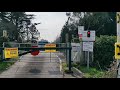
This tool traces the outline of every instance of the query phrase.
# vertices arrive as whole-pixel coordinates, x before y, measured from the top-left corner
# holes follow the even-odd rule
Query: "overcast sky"
[[[63,26],[67,20],[68,17],[66,16],[66,12],[25,12],[28,14],[32,14],[37,15],[34,17],[36,18],[32,20],[32,23],[37,23],[41,22],[42,23],[36,26],[40,33],[41,37],[41,39],[46,39],[50,41],[50,42],[56,40],[54,39],[58,36],[56,35],[59,35]]]

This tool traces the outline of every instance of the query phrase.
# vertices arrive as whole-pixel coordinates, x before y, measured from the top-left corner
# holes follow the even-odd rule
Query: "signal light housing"
[[[87,32],[87,37],[90,37],[90,31]]]

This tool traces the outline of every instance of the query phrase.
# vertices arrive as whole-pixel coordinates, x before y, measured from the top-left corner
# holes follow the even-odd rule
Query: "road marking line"
[[[58,59],[59,59],[60,67],[60,73],[62,70],[62,61],[59,57],[59,56],[55,54]]]

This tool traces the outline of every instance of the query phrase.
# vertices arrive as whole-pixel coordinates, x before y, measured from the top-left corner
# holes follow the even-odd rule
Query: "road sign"
[[[83,51],[88,51],[93,52],[93,42],[83,42]]]
[[[45,47],[56,47],[56,44],[46,44]],[[56,52],[56,50],[51,49],[53,50],[47,50],[49,49],[45,50],[45,52]]]
[[[120,23],[120,12],[118,12],[117,15],[117,23]]]
[[[73,53],[74,52],[79,52],[80,50],[80,43],[71,43]]]
[[[84,30],[84,26],[78,26],[78,32],[79,38],[82,38],[82,33]]]
[[[120,59],[120,43],[115,43],[115,59]]]
[[[3,30],[3,37],[7,37],[7,31],[5,30]]]
[[[82,37],[82,41],[95,41],[95,31],[88,30],[90,31],[90,37],[87,37],[87,32],[89,31],[83,31]]]
[[[78,26],[78,34],[82,34],[82,33],[84,30],[84,26]]]
[[[5,48],[4,50],[5,54],[5,58],[17,58],[18,56],[18,48]]]
[[[31,52],[31,55],[35,56],[39,54],[39,50],[33,52]],[[39,46],[32,46],[34,48]]]

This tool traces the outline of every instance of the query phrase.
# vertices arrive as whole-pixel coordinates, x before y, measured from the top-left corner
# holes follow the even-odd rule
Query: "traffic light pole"
[[[88,54],[87,65],[87,69],[89,69],[89,51],[88,49]],[[90,31],[87,32],[87,37],[90,37]],[[88,42],[89,44],[89,41]]]
[[[89,50],[88,52],[88,56],[87,65],[87,69],[89,69]]]

